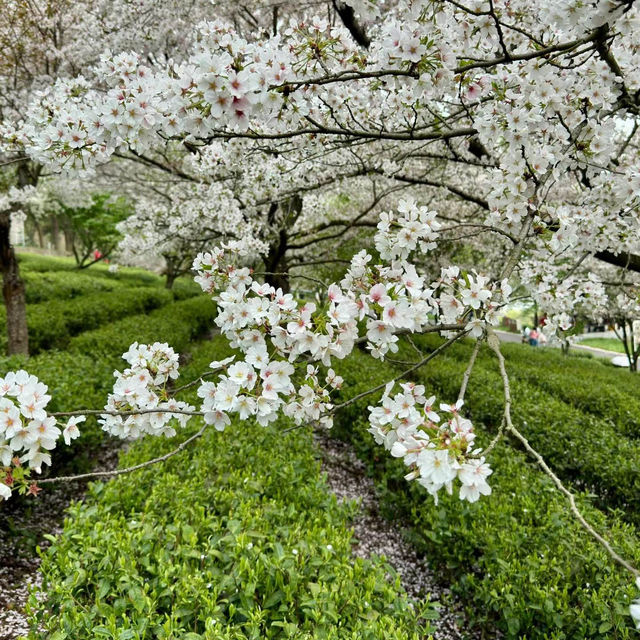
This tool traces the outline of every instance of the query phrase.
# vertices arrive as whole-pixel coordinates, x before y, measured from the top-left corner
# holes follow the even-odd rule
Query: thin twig
[[[504,432],[505,423],[505,419],[503,415],[498,431],[495,436],[487,447],[482,453],[483,456],[487,457],[490,453],[495,447],[502,437]]]
[[[467,329],[458,333],[437,348],[427,356],[402,373],[398,376],[393,378],[392,380],[403,378],[410,373],[424,365],[434,358],[460,338],[468,333]],[[330,411],[333,413],[353,403],[362,398],[372,394],[386,387],[391,380],[363,392],[344,402],[336,406]]]
[[[61,476],[39,480],[38,484],[66,482],[102,477],[116,476],[125,474],[165,461],[181,452],[191,443],[202,436],[208,425],[205,424],[198,432],[184,441],[175,449],[164,455],[127,468],[108,471],[104,471],[94,472],[72,476]]]
[[[178,393],[194,386],[202,382],[204,378],[206,378],[216,374],[223,368],[221,367],[214,370],[206,372],[202,374],[196,379],[179,387],[172,390],[173,395]]]
[[[318,279],[308,276],[300,274],[291,274],[288,272],[270,272],[266,271],[264,272],[254,272],[253,275],[260,276],[284,276],[288,278],[295,278],[308,280],[315,283],[320,285],[325,288],[328,288],[326,283]]]
[[[451,331],[463,331],[467,332],[464,324],[441,324],[428,326],[418,331],[411,331],[407,329],[402,329],[393,333],[397,336],[421,335],[438,332]],[[369,339],[366,335],[358,338],[353,342],[356,344],[360,344],[369,341]],[[419,355],[423,355],[421,351]]]
[[[67,412],[55,412],[48,415],[56,417],[70,416],[91,415],[126,416],[156,413],[163,413],[180,414],[194,416],[203,416],[205,412],[199,411],[194,411],[177,409],[163,408],[155,408],[151,409],[142,409],[122,411],[102,410],[87,409],[83,410],[78,410]]]
[[[484,340],[484,335],[483,337],[478,338],[475,345],[470,358],[467,368],[464,373],[462,382],[458,397],[458,401],[464,400],[464,398],[469,379],[471,374],[481,345]]]

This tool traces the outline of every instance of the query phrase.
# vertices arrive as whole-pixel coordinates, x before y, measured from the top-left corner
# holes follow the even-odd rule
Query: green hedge
[[[555,348],[532,348],[526,345],[503,342],[501,349],[511,367],[511,374],[541,388],[575,408],[603,419],[616,427],[622,435],[634,438],[640,437],[640,399],[638,395],[640,380],[637,374],[612,366],[605,360],[577,353],[564,356]],[[418,343],[429,351],[442,342],[436,335],[417,337]],[[470,348],[460,343],[447,352],[457,358],[468,358]],[[486,354],[486,361],[494,357]]]
[[[98,292],[110,292],[130,285],[126,282],[115,278],[96,278],[89,272],[52,271],[48,272],[32,271],[26,270],[21,274],[26,286],[26,300],[28,305],[50,300],[74,298],[80,296],[94,294]]]
[[[635,634],[628,610],[629,599],[638,595],[631,577],[617,567],[600,546],[596,544],[570,515],[567,502],[554,488],[548,478],[507,443],[501,443],[489,458],[495,473],[490,477],[493,493],[474,504],[462,503],[457,496],[440,495],[439,505],[419,485],[404,481],[405,467],[376,444],[367,432],[368,405],[375,403],[380,394],[356,401],[337,415],[335,434],[352,442],[376,479],[384,508],[393,520],[404,519],[412,525],[412,540],[429,555],[430,563],[438,566],[444,578],[466,603],[471,623],[490,629],[495,625],[509,638],[525,638],[529,640],[563,640],[589,638],[634,638]],[[336,366],[336,370],[345,377],[344,398],[351,397],[397,375],[402,368],[372,362],[368,356],[357,353]],[[620,553],[640,566],[640,549],[635,529],[611,513],[608,517],[590,504],[587,494],[580,494],[578,502],[586,516],[613,544]],[[440,369],[439,359],[426,366],[433,370]],[[479,444],[487,444],[487,435],[479,435]],[[457,396],[450,395],[439,399],[449,402]],[[490,399],[492,388],[483,388]],[[477,380],[469,385],[469,391],[478,384]]]
[[[121,354],[126,351],[131,343],[135,341],[143,343],[159,341],[169,343],[177,352],[186,349],[190,342],[206,330],[213,330],[216,313],[216,307],[209,297],[203,295],[174,303],[155,311],[145,317],[128,317],[93,331],[85,332],[71,339],[67,350],[72,352],[92,354],[95,358],[103,358],[112,361],[115,353],[116,359],[121,361]]]
[[[63,349],[67,347],[72,336],[94,329],[124,317],[146,313],[170,303],[173,299],[172,293],[164,289],[145,287],[122,289],[109,295],[99,293],[68,300],[53,300],[27,307],[27,321],[29,329],[30,349],[32,355],[47,349]]]
[[[144,269],[127,267],[120,267],[117,273],[109,273],[109,266],[103,262],[97,263],[86,269],[79,270],[72,258],[49,256],[19,252],[18,257],[21,273],[34,272],[70,272],[74,274],[89,274],[93,277],[107,278],[111,280],[124,281],[131,281],[139,286],[145,283],[158,285],[164,282],[160,276]]]
[[[527,369],[526,361],[522,364],[513,354],[508,364],[513,400],[512,416],[516,425],[562,478],[580,487],[596,493],[598,506],[603,509],[620,508],[624,517],[635,524],[640,524],[640,440],[623,436],[616,425],[593,414],[582,412],[538,386],[536,380],[544,381],[552,372],[553,359],[547,357],[548,367],[539,367],[537,376],[522,374],[520,369]],[[472,418],[494,431],[501,422],[504,402],[501,379],[498,372],[495,357],[483,346],[483,354],[476,363],[465,398],[465,405]],[[415,379],[439,392],[452,402],[457,396],[462,376],[471,352],[471,345],[457,345],[438,358],[434,365],[425,367],[415,374]],[[580,382],[586,389],[597,386],[585,375]],[[432,338],[427,342],[420,338],[417,344],[433,346],[436,342]],[[611,383],[606,389],[614,388]]]
[[[132,286],[141,287],[156,287],[164,289],[164,283],[154,274],[145,273],[143,278],[136,273],[131,277],[122,277],[118,274],[112,274],[100,272],[94,273],[93,268],[87,271],[52,271],[48,272],[32,271],[26,271],[22,274],[26,287],[26,298],[28,305],[43,302],[49,300],[62,300],[95,294],[99,292],[106,293],[121,290]],[[200,288],[190,277],[184,277],[175,281],[171,291],[175,299],[184,299],[202,293]]]
[[[138,314],[168,304],[174,297],[164,289],[139,287],[137,288],[124,288],[110,295],[103,292],[66,300],[53,300],[27,306],[27,322],[29,330],[30,352],[34,354],[47,349],[64,349],[72,336],[86,330],[92,329],[114,320],[130,314]],[[7,336],[3,331],[0,337],[0,349],[6,350]],[[0,324],[6,323],[6,314],[3,306],[0,310]]]
[[[280,436],[277,426],[265,429],[250,422],[234,423],[222,435],[211,428],[198,443],[168,462],[103,485],[94,485],[87,503],[73,506],[63,533],[44,555],[41,567],[47,602],[31,597],[32,623],[40,626],[29,638],[41,638],[44,631],[50,640],[117,639],[226,640],[283,638],[317,640],[423,639],[431,631],[424,617],[433,617],[435,611],[429,606],[411,603],[401,589],[397,575],[383,562],[351,558],[349,524],[351,506],[339,506],[327,489],[312,451],[311,433],[302,431]],[[174,448],[177,441],[153,438],[135,445],[123,458],[122,465],[136,464]],[[222,351],[218,342],[199,348],[190,372],[194,378]]]
[[[502,348],[506,357],[514,363],[516,375],[527,380],[582,411],[600,417],[614,425],[622,435],[636,438],[640,438],[640,399],[637,394],[640,387],[640,379],[637,374],[621,368],[614,368],[605,361],[596,358],[590,359],[561,356],[557,351],[541,349],[537,350],[521,345],[505,344]]]

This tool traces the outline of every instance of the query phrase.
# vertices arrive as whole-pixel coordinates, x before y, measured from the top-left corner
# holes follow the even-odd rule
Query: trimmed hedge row
[[[566,357],[554,349],[532,348],[522,344],[504,343],[500,347],[508,363],[512,364],[510,371],[512,375],[544,390],[583,412],[599,417],[613,425],[622,435],[633,438],[640,438],[640,399],[638,393],[640,382],[637,375],[626,370],[615,368],[601,359],[582,355]],[[428,350],[433,349],[442,342],[436,335],[417,337],[421,346]],[[448,354],[460,358],[468,358],[470,352],[464,341],[448,350]],[[493,360],[493,355],[485,351],[484,355],[487,360]]]
[[[165,305],[173,300],[171,293],[163,289],[148,287],[122,288],[112,295],[98,293],[68,300],[53,300],[27,306],[27,322],[29,330],[30,352],[34,354],[47,349],[65,349],[71,337],[83,331],[93,329],[124,316],[143,313]],[[0,337],[0,349],[5,349],[7,337],[4,331]],[[6,317],[4,307],[0,311],[0,322],[4,323]]]
[[[71,339],[68,348],[70,352],[90,354],[95,357],[122,364],[121,354],[126,351],[131,343],[135,341],[142,343],[155,342],[167,342],[177,351],[186,349],[191,341],[208,329],[213,330],[216,313],[216,307],[209,297],[203,295],[174,303],[153,312],[145,317],[128,317],[93,331],[85,332]]]
[[[103,293],[117,291],[134,286],[141,287],[156,287],[164,289],[163,283],[153,274],[144,274],[146,277],[138,277],[137,273],[132,277],[123,277],[119,274],[107,274],[107,278],[103,272],[96,272],[97,276],[92,272],[66,271],[57,271],[43,272],[27,270],[23,275],[26,286],[26,300],[29,305],[49,300],[62,300],[95,294],[99,292]],[[175,281],[171,291],[175,299],[183,299],[194,296],[201,292],[200,287],[190,278],[185,277]],[[147,275],[151,275],[153,279],[148,279]]]
[[[110,273],[106,264],[102,262],[91,266],[88,270],[78,270],[74,260],[66,257],[48,256],[26,253],[19,253],[18,260],[22,272],[68,272],[85,274],[90,273],[92,277],[103,277],[120,280],[135,280],[139,285],[143,283],[158,284],[162,282],[161,276],[144,269],[127,267],[120,268],[117,274]]]
[[[510,380],[513,399],[512,416],[516,425],[562,478],[580,487],[597,493],[597,505],[604,510],[615,508],[623,510],[622,516],[635,524],[640,524],[640,441],[622,436],[615,425],[592,414],[581,412],[537,386],[534,379],[521,375],[519,363],[512,360]],[[501,378],[498,373],[495,357],[483,346],[486,356],[478,358],[465,397],[465,405],[474,421],[485,424],[489,430],[496,430],[501,421],[504,403]],[[455,400],[471,349],[469,345],[459,345],[436,360],[433,366],[424,367],[415,374],[415,379],[440,392],[444,398]],[[547,376],[547,370],[539,369],[538,378],[542,380]]]
[[[525,379],[582,411],[603,418],[615,426],[622,435],[640,439],[640,399],[638,395],[640,380],[637,374],[608,365],[598,359],[592,359],[565,357],[551,350],[541,350],[537,351],[523,345],[505,344],[502,348],[506,357],[518,366],[513,372],[519,377]]]
[[[567,502],[555,489],[550,480],[521,454],[502,441],[489,459],[495,471],[490,480],[494,493],[473,504],[462,503],[457,496],[442,495],[438,505],[418,484],[404,481],[405,467],[376,444],[367,432],[367,407],[379,398],[379,394],[360,399],[337,414],[334,434],[352,442],[377,482],[381,499],[388,515],[395,520],[404,519],[412,526],[411,539],[429,555],[431,564],[437,564],[456,593],[465,601],[471,622],[490,629],[496,625],[509,639],[524,638],[531,640],[573,640],[585,638],[634,638],[635,633],[628,609],[629,601],[637,595],[631,577],[617,567],[602,548],[589,537],[570,514]],[[606,536],[622,555],[640,565],[640,549],[636,530],[614,514],[607,516],[590,504],[588,494],[579,494],[579,506],[589,521]],[[344,400],[398,375],[400,369],[383,363],[372,367],[369,357],[357,353],[334,368],[345,378]],[[480,444],[487,444],[487,434],[480,434]],[[438,370],[441,361],[435,360],[429,367]]]
[[[80,296],[94,294],[98,292],[110,292],[130,285],[126,282],[113,278],[96,278],[88,273],[63,271],[56,271],[44,272],[26,270],[21,274],[26,286],[26,300],[29,305],[49,300],[74,298]]]
[[[210,428],[194,446],[163,464],[106,484],[94,485],[87,503],[73,506],[63,532],[44,555],[41,570],[48,601],[30,600],[34,630],[29,638],[40,638],[44,631],[51,640],[115,639],[230,640],[285,638],[325,640],[416,640],[431,632],[423,617],[434,617],[433,607],[411,603],[401,589],[397,575],[383,562],[351,558],[350,505],[341,507],[328,491],[313,455],[310,431],[300,431],[284,436],[275,428],[264,429],[249,421],[234,424],[221,434]],[[136,445],[122,458],[122,465],[136,464],[173,449],[177,440],[149,439]],[[222,353],[222,340],[196,348],[195,361],[189,368],[193,379]],[[195,427],[177,437],[183,440]]]

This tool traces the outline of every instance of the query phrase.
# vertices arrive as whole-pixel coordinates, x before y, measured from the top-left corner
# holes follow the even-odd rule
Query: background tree
[[[109,258],[119,242],[121,235],[116,226],[131,214],[131,207],[123,197],[115,198],[110,194],[94,194],[90,205],[85,207],[68,207],[61,203],[59,205],[59,217],[61,225],[79,269],[87,268],[95,263]]]

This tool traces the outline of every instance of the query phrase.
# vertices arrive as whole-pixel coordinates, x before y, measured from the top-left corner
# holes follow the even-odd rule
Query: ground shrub
[[[412,526],[411,540],[427,553],[431,563],[437,565],[444,579],[466,603],[471,623],[490,629],[497,627],[508,638],[534,640],[563,640],[589,638],[633,638],[635,633],[628,611],[629,599],[637,595],[630,576],[617,567],[602,548],[590,538],[570,514],[566,500],[555,490],[548,478],[507,442],[500,444],[490,458],[495,473],[490,477],[493,493],[474,504],[462,503],[457,496],[442,495],[437,505],[420,485],[404,481],[405,467],[376,444],[367,432],[368,418],[367,406],[375,403],[376,397],[368,396],[357,401],[337,414],[335,435],[351,441],[376,480],[387,515],[398,521],[404,519]],[[640,563],[637,531],[614,513],[605,515],[591,504],[589,494],[581,493],[578,501],[588,520],[611,541],[617,550],[636,564]],[[398,375],[401,368],[381,363],[372,368],[369,357],[356,353],[335,368],[345,377],[344,400]],[[442,365],[439,359],[426,366],[437,371]],[[487,435],[480,435],[480,444],[489,442]],[[438,399],[454,400],[456,395]],[[480,383],[476,380],[469,389]]]
[[[350,557],[349,506],[339,506],[327,489],[312,451],[310,431],[298,431],[285,436],[279,433],[280,424],[265,429],[251,422],[234,423],[222,434],[210,428],[197,444],[170,461],[109,483],[94,485],[88,503],[73,506],[63,533],[44,555],[42,569],[48,600],[42,604],[31,598],[34,623],[42,625],[51,640],[107,638],[119,639],[226,640],[282,638],[318,640],[419,639],[428,633],[423,616],[434,616],[432,607],[410,604],[395,573],[382,561],[367,562]],[[149,439],[134,446],[123,458],[121,465],[137,464],[176,447],[175,440]],[[219,343],[197,348],[191,370],[194,377],[202,372],[202,365],[221,355]],[[40,637],[38,630],[30,638]]]

